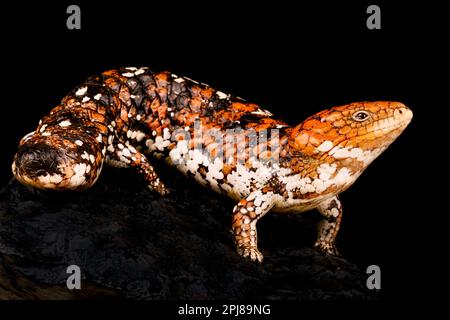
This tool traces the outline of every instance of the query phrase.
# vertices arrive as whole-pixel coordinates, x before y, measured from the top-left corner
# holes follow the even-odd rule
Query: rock
[[[262,266],[248,262],[236,255],[230,229],[232,201],[203,188],[170,171],[171,177],[163,177],[173,190],[169,196],[162,197],[149,191],[129,170],[106,169],[96,186],[83,192],[45,192],[25,187],[13,179],[0,193],[0,299],[68,299],[118,297],[137,299],[298,299],[307,300],[330,299],[379,299],[379,295],[366,289],[366,275],[364,271],[342,258],[322,254],[311,248],[315,235],[314,223],[318,217],[314,215],[268,215],[259,222],[259,246],[266,258]],[[68,265],[79,265],[82,273],[82,290],[68,290],[66,286]]]

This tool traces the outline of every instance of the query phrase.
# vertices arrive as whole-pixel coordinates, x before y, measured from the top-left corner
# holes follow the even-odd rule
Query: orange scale
[[[203,89],[200,91],[201,96],[205,99],[207,100],[211,98],[213,96],[214,92],[214,90],[212,88],[208,87]]]
[[[167,114],[167,109],[168,107],[166,103],[164,103],[160,105],[157,110],[159,119],[163,119],[166,118]]]
[[[194,98],[190,100],[189,105],[192,111],[197,113],[201,111],[201,106],[202,104],[200,99],[198,98]]]
[[[347,124],[345,120],[341,119],[333,122],[333,127],[337,128],[341,128],[345,126],[347,125],[345,124]]]

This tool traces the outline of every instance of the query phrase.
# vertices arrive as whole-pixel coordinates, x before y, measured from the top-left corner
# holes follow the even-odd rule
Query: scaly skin
[[[145,68],[130,67],[104,72],[101,76],[91,78],[68,94],[58,106],[42,119],[37,129],[22,139],[13,163],[13,173],[20,182],[40,189],[69,190],[81,190],[91,187],[97,179],[105,162],[118,167],[132,167],[144,177],[151,189],[161,194],[169,193],[146,156],[162,157],[171,165],[208,188],[231,197],[238,202],[233,211],[232,227],[238,253],[249,260],[262,262],[263,257],[257,246],[256,222],[270,210],[274,212],[302,212],[316,208],[324,217],[315,247],[326,253],[336,254],[335,241],[342,216],[342,209],[338,195],[349,187],[370,163],[398,137],[412,119],[412,112],[403,104],[396,102],[360,102],[321,111],[295,127],[291,127],[284,122],[273,118],[269,112],[239,98],[215,90],[206,85],[165,72],[155,73]]]

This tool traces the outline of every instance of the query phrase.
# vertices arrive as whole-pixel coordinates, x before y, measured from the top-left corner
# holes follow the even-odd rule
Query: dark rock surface
[[[245,261],[235,253],[230,228],[232,201],[191,183],[179,176],[164,179],[173,190],[169,196],[162,198],[148,190],[127,170],[107,169],[94,187],[81,193],[54,193],[30,189],[13,180],[0,192],[0,299],[61,299],[113,297],[139,299],[303,299],[307,300],[328,299],[379,299],[378,295],[365,288],[366,275],[364,271],[342,258],[324,255],[311,248],[315,235],[314,222],[317,217],[313,214],[302,216],[268,215],[259,222],[259,246],[266,259],[261,266]],[[78,265],[82,272],[82,290],[67,290],[66,285],[66,267],[73,264]]]

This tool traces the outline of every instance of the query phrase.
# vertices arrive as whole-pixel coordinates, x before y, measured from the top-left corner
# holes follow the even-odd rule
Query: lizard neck
[[[352,158],[348,158],[336,159],[327,152],[331,150],[343,140],[338,137],[333,139],[330,135],[325,134],[321,136],[318,134],[313,135],[300,125],[287,131],[288,138],[285,147],[286,153],[280,162],[282,168],[288,168],[290,177],[296,177],[295,179],[289,178],[285,181],[289,181],[285,187],[291,191],[293,198],[310,199],[318,198],[322,196],[330,196],[338,194],[350,187],[363,171],[367,165],[362,161],[356,161]]]

